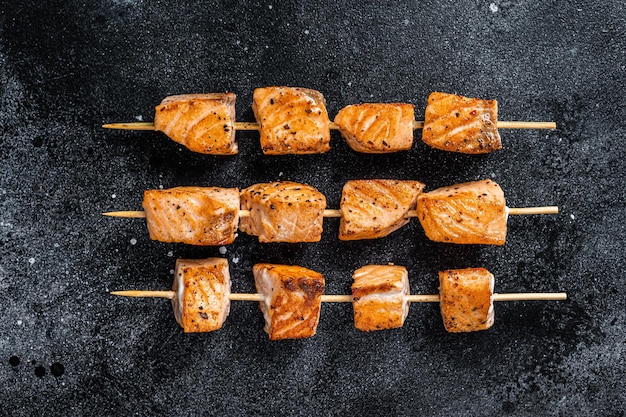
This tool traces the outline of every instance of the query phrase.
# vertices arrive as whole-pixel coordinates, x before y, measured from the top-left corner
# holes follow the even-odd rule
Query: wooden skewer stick
[[[556,122],[537,122],[515,121],[497,121],[497,128],[512,129],[556,129]],[[154,124],[151,122],[123,122],[121,123],[111,123],[102,125],[103,128],[111,129],[132,130],[156,130]],[[247,131],[260,130],[258,123],[252,122],[234,122],[234,129],[237,130]],[[424,125],[424,121],[413,121],[413,129],[422,129]],[[338,126],[333,122],[330,122],[329,127],[334,130],[338,130]]]
[[[544,206],[542,207],[507,208],[509,215],[526,215],[549,214],[559,214],[558,206]],[[144,211],[115,211],[111,212],[105,212],[101,215],[112,217],[133,218],[145,218],[146,216]],[[324,217],[329,218],[341,218],[341,211],[337,209],[326,209],[324,212]],[[241,218],[250,216],[250,210],[240,210],[239,214]],[[409,217],[418,217],[417,211],[412,210],[408,212]]]
[[[567,299],[567,295],[564,291],[557,293],[523,293],[493,294],[494,301],[548,301],[553,300],[558,301]],[[161,298],[173,299],[177,294],[173,291],[154,291],[132,290],[127,290],[123,291],[115,291],[110,293],[113,295],[131,297],[138,297]],[[262,301],[262,294],[237,293],[229,295],[229,299],[233,301]],[[430,295],[408,295],[408,302],[440,302],[440,297],[437,293]],[[353,302],[353,295],[321,295],[321,302]]]

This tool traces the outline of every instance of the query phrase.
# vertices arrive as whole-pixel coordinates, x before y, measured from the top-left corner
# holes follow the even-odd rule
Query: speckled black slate
[[[625,415],[625,258],[626,10],[623,1],[427,1],[404,4],[373,2],[227,2],[121,0],[90,1],[6,1],[0,8],[0,414],[13,416],[190,415]],[[561,215],[511,218],[505,247],[451,246],[428,241],[417,221],[381,240],[340,243],[337,238],[338,220],[328,219],[320,244],[261,244],[241,234],[223,255],[231,261],[234,292],[253,291],[251,265],[261,261],[299,264],[325,273],[328,293],[348,293],[353,269],[368,263],[394,262],[409,267],[412,293],[435,293],[438,270],[482,265],[496,274],[496,292],[567,291],[569,301],[497,303],[495,324],[490,331],[459,335],[446,334],[436,305],[414,304],[403,329],[368,334],[354,330],[349,304],[324,304],[318,334],[309,340],[269,342],[256,304],[235,302],[223,330],[210,334],[184,335],[173,318],[169,303],[160,299],[124,299],[110,296],[107,291],[130,288],[169,289],[175,259],[221,256],[220,250],[150,242],[143,221],[103,218],[102,211],[140,208],[143,189],[184,185],[248,186],[256,182],[285,179],[310,183],[326,194],[330,208],[337,208],[344,181],[364,177],[417,179],[435,187],[490,177],[504,188],[509,206],[559,205]],[[430,149],[417,138],[412,151],[386,156],[356,154],[333,132],[332,150],[327,155],[263,157],[256,132],[239,132],[240,154],[232,158],[195,155],[156,132],[125,132],[100,129],[102,122],[152,120],[154,106],[169,94],[228,91],[236,92],[238,120],[253,121],[250,106],[253,88],[269,85],[293,85],[318,89],[325,95],[331,117],[345,105],[368,101],[412,102],[421,117],[429,92],[439,90],[499,100],[500,120],[555,120],[557,131],[502,130],[504,150],[485,156],[456,155]]]

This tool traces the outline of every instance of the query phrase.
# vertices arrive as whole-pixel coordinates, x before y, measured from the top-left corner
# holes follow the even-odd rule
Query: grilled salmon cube
[[[340,110],[335,117],[334,121],[350,148],[358,152],[369,153],[388,153],[412,149],[413,139],[414,105],[404,103],[365,103],[363,104],[350,105]]]
[[[494,286],[494,276],[484,268],[469,268],[457,270],[447,270],[439,273],[440,287],[440,307],[445,328],[449,332],[468,332],[488,329],[493,325],[494,319],[493,294]]]
[[[497,183],[487,179],[440,188],[420,195],[417,201],[417,211],[419,220],[428,238],[434,241],[461,244],[483,244],[504,245],[506,238],[507,209],[503,191]]]
[[[497,127],[497,101],[465,97],[457,95],[439,92],[433,92],[429,96],[425,114],[424,126],[422,132],[422,140],[431,147],[438,149],[469,154],[482,154],[491,152],[502,148],[501,140]]]
[[[340,221],[339,234],[339,240],[349,240],[372,239],[386,236],[409,222],[409,211],[415,209],[418,196],[422,191],[425,185],[417,181],[385,179],[381,180],[350,180],[343,186],[340,208],[342,217]]]
[[[209,258],[201,260],[194,260],[178,259],[176,263],[173,287],[175,295],[172,300],[172,304],[176,320],[186,333],[195,332],[208,332],[217,330],[221,328],[229,313],[230,307],[229,295],[231,290],[231,284],[228,261],[221,258]]]
[[[363,331],[375,331],[402,327],[409,311],[408,297],[410,292],[408,273],[405,267],[392,265],[367,265],[354,271],[352,288],[354,315],[354,323],[356,328]]]
[[[173,242],[204,246],[209,246],[229,244],[234,241],[238,225],[240,200],[238,188],[200,187],[177,187],[169,189],[145,191],[142,205],[146,215],[147,226],[151,239],[163,242]]]
[[[241,191],[241,208],[250,211],[250,216],[241,218],[240,230],[244,232],[258,237],[260,242],[316,242],[320,241],[323,228],[323,215],[326,204],[325,196],[313,187],[295,182],[286,181],[256,184]]]
[[[320,316],[321,304],[321,297],[325,287],[325,281],[323,275],[312,270],[298,266],[294,266],[270,264],[257,264],[252,268],[257,291],[261,296],[260,307],[265,319],[265,330],[271,340],[307,338],[315,335]]]
[[[263,153],[270,155],[293,154],[311,154],[327,152],[330,148],[330,131],[325,99],[320,92],[309,89],[293,87],[268,87],[254,89],[252,108],[256,119],[260,127],[260,140]]]
[[[235,140],[235,132],[234,123],[236,119],[235,108],[236,95],[232,93],[210,93],[208,94],[190,94],[170,96],[165,98],[156,108],[154,122],[155,130],[163,132],[174,141],[186,147],[192,151],[205,154],[222,155],[232,155],[238,153],[238,146]]]

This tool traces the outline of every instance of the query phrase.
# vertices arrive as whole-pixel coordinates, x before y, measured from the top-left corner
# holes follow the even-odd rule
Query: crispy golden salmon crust
[[[315,188],[307,185],[289,181],[256,184],[241,191],[241,207],[245,210],[250,210],[250,216],[241,219],[240,230],[246,233],[257,236],[260,242],[316,242],[320,241],[323,228],[323,216],[326,205],[326,197]]]
[[[354,324],[357,329],[364,331],[375,331],[402,327],[409,310],[408,298],[410,290],[407,270],[404,266],[386,265],[366,265],[354,271],[352,288],[354,315]]]
[[[365,103],[346,106],[340,110],[335,117],[334,122],[337,126],[350,147],[357,152],[370,153],[388,153],[411,149],[413,140],[414,105],[404,103]]]
[[[502,148],[501,140],[497,127],[497,116],[498,110],[496,101],[465,97],[457,95],[439,92],[432,92],[428,99],[428,104],[425,110],[425,119],[422,134],[422,140],[431,147],[443,150],[471,154],[482,154],[491,152]]]
[[[469,332],[489,329],[493,325],[494,319],[493,297],[494,277],[490,272],[483,268],[469,268],[457,270],[447,270],[439,273],[440,287],[440,307],[445,328],[449,332]]]
[[[291,87],[268,87],[254,89],[252,108],[256,119],[260,126],[260,140],[263,153],[269,155],[292,154],[310,154],[327,152],[330,148],[330,124],[323,95],[317,91],[303,88]]]
[[[239,209],[240,203],[239,192],[238,188],[201,187],[178,187],[169,189],[145,191],[142,205],[146,215],[147,226],[151,239],[163,242],[182,243],[204,246],[224,245],[232,243],[235,238],[239,220]]]
[[[507,218],[506,203],[502,189],[494,182],[487,179],[440,188],[430,192],[419,194],[417,201],[417,209],[418,217],[427,237],[433,241],[460,244],[481,244],[504,245],[506,238],[506,226]]]
[[[409,222],[409,211],[415,209],[417,200],[425,185],[419,181],[378,179],[380,180],[352,180],[347,182],[343,188],[340,208],[342,216],[340,221],[339,240],[355,240],[381,238],[400,228]]]
[[[315,335],[320,316],[321,304],[321,297],[325,287],[325,281],[322,274],[303,267],[295,266],[268,264],[257,264],[253,266],[253,271],[257,292],[263,296],[259,304],[265,319],[265,330],[271,340],[306,338]]]
[[[232,155],[238,153],[238,147],[236,142],[234,125],[236,117],[235,112],[235,104],[236,96],[232,93],[212,93],[208,94],[191,94],[170,96],[165,98],[160,105],[156,106],[154,123],[155,129],[164,133],[174,141],[183,145],[192,151],[205,154],[222,155]]]
[[[230,304],[229,296],[231,287],[231,283],[227,259],[217,258],[210,258],[202,260],[193,260],[177,259],[174,277],[173,290],[176,294],[172,301],[173,310],[177,321],[186,333],[193,332],[208,332],[220,329],[229,314]]]

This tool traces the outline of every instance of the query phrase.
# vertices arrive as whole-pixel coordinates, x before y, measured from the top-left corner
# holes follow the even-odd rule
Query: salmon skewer
[[[204,246],[229,244],[235,240],[238,224],[242,231],[259,237],[259,242],[318,242],[321,238],[324,217],[340,217],[339,240],[371,239],[384,237],[406,224],[411,217],[418,217],[427,237],[433,241],[460,244],[481,244],[504,245],[506,237],[506,223],[509,215],[541,214],[557,214],[558,207],[507,208],[502,188],[491,180],[474,181],[441,188],[427,193],[421,193],[424,185],[418,181],[398,180],[353,180],[346,183],[343,190],[340,210],[327,209],[325,196],[313,187],[289,181],[257,184],[247,188],[238,193],[237,189],[224,189],[216,187],[178,187],[166,190],[149,190],[144,193],[143,211],[126,211],[102,213],[107,216],[146,218],[151,239],[165,242],[178,242]]]
[[[241,191],[241,203],[242,209],[249,211],[250,215],[241,219],[240,228],[243,232],[260,237],[259,242],[316,242],[320,241],[323,228],[323,217],[326,206],[326,197],[313,187],[295,182],[286,181],[279,182],[256,184]]]
[[[413,130],[422,129],[422,139],[427,145],[441,150],[472,154],[488,153],[502,148],[498,128],[556,129],[554,122],[497,122],[497,102],[438,92],[429,95],[424,122],[414,120],[414,105],[406,103],[365,103],[346,106],[337,113],[332,124],[328,118],[324,96],[318,91],[306,88],[277,86],[254,89],[252,107],[257,123],[235,122],[235,95],[231,93],[187,94],[166,97],[156,109],[154,124],[148,122],[104,124],[103,128],[162,131],[175,141],[195,152],[217,155],[233,155],[239,151],[234,136],[235,130],[259,130],[262,153],[270,155],[325,153],[330,150],[330,129],[338,129],[353,150],[365,153],[387,153],[410,150],[413,143]]]
[[[393,265],[366,265],[356,270],[353,275],[352,291],[354,314],[354,326],[361,331],[375,331],[402,327],[408,314],[410,304],[409,300],[410,290],[408,272],[405,267]]]
[[[417,210],[418,218],[428,238],[433,241],[440,242],[463,244],[483,244],[504,245],[506,237],[507,209],[503,191],[498,184],[488,179],[440,188],[417,197]]]
[[[264,153],[269,155],[325,153],[330,149],[330,131],[325,99],[321,93],[310,89],[286,87],[267,87],[254,89],[252,109],[259,125],[261,147]]]
[[[235,104],[236,96],[232,93],[213,93],[209,94],[191,94],[166,97],[155,110],[154,129],[163,132],[174,141],[183,145],[192,151],[205,154],[222,155],[232,155],[238,153],[238,146],[235,140]]]
[[[483,268],[470,268],[440,272],[440,294],[430,295],[411,295],[406,267],[391,265],[367,265],[354,271],[351,295],[323,295],[325,284],[323,275],[318,272],[298,266],[267,264],[257,264],[252,268],[258,294],[234,294],[230,292],[230,278],[227,259],[211,258],[204,260],[177,260],[173,291],[114,291],[114,295],[134,297],[159,297],[171,299],[176,319],[185,332],[210,332],[221,328],[229,312],[231,300],[257,301],[265,319],[265,330],[271,340],[275,340],[312,337],[316,333],[322,302],[348,302],[353,304],[355,327],[362,331],[375,331],[402,327],[407,316],[411,302],[439,302],[446,331],[454,333],[485,330],[492,326],[494,319],[493,301],[540,300],[567,300],[567,293],[533,293],[493,294],[493,275]]]
[[[172,189],[162,190],[149,190],[145,191],[142,205],[145,211],[146,222],[151,239],[163,242],[177,242],[203,246],[231,244],[234,240],[239,221],[239,211],[240,207],[239,190],[235,188],[203,187],[177,187]]]
[[[396,180],[351,180],[345,184],[342,191],[341,208],[341,216],[339,234],[339,240],[352,240],[371,239],[384,237],[408,223],[411,215],[411,211],[415,210],[418,197],[424,188],[424,184],[418,181]]]
[[[259,294],[261,294],[260,308],[265,319],[265,330],[271,340],[302,338],[307,338],[315,335],[321,311],[321,297],[325,287],[325,281],[323,275],[312,270],[298,266],[266,264],[257,264],[252,268],[256,287]]]
[[[172,306],[176,320],[186,333],[193,332],[208,332],[217,330],[222,327],[230,311],[230,298],[231,284],[228,260],[220,258],[210,258],[201,260],[194,260],[178,259],[175,266],[174,279],[172,291],[176,296],[172,298]]]
[[[435,92],[430,94],[425,112],[425,119],[422,131],[422,140],[431,147],[443,150],[471,154],[478,154],[489,153],[502,148],[501,140],[497,127],[497,118],[498,108],[496,100],[485,100],[464,97],[452,94]]]
[[[413,142],[414,105],[404,103],[365,103],[345,107],[339,111],[335,117],[334,122],[349,146],[357,152],[370,153],[387,153],[407,150],[411,149]]]

